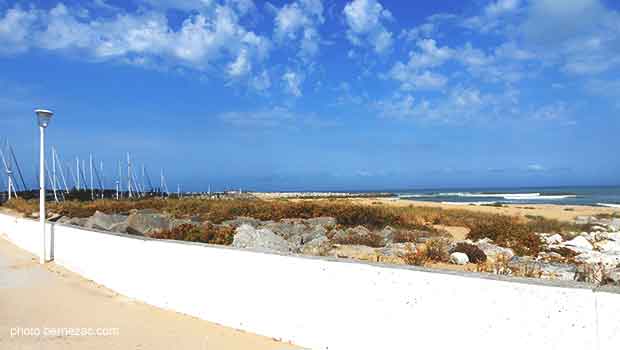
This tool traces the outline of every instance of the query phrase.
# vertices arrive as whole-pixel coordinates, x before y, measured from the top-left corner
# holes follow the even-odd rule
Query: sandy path
[[[124,297],[51,263],[41,266],[33,256],[0,238],[0,349],[93,349],[137,349],[146,350],[169,349],[196,349],[200,350],[223,349],[294,349],[294,346],[277,342],[272,339],[231,329],[185,315],[159,309]],[[51,328],[88,327],[110,334],[106,336],[52,336],[32,336],[24,335],[31,326],[49,334]],[[19,332],[19,326],[23,335],[11,336],[11,332]]]

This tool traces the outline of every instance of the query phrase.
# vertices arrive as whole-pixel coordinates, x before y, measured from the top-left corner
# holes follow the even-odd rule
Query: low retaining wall
[[[147,239],[133,236],[106,233],[53,224],[48,231],[54,241],[52,252],[55,262],[117,292],[159,307],[173,310],[232,327],[280,339],[314,349],[410,349],[414,348],[533,349],[617,349],[620,342],[620,294],[611,290],[587,288],[578,284],[498,278],[456,273],[431,271],[412,267],[387,266],[333,259],[299,257],[240,250],[210,245]],[[25,250],[38,254],[42,242],[38,222],[0,214],[0,234]]]

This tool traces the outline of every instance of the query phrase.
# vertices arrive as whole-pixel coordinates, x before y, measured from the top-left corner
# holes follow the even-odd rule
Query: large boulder
[[[378,260],[378,255],[376,250],[377,249],[362,245],[345,245],[335,244],[333,248],[329,250],[328,255],[341,258],[346,258],[359,260],[363,260],[375,262]]]
[[[128,225],[127,229],[127,233],[138,235],[148,235],[159,231],[168,230],[171,228],[171,219],[165,214],[156,213],[132,212],[129,216],[127,220]]]
[[[491,260],[496,260],[497,256],[501,255],[508,259],[512,259],[515,255],[513,250],[509,248],[505,248],[494,244],[488,239],[482,239],[475,243],[474,244],[484,252],[487,257]]]
[[[323,256],[327,254],[332,247],[331,243],[327,237],[323,236],[312,240],[301,247],[301,253],[305,255],[318,256]]]
[[[574,251],[579,252],[591,251],[593,248],[592,244],[585,237],[580,235],[576,237],[571,240],[564,242],[563,245]]]
[[[467,254],[458,252],[455,252],[450,255],[449,262],[453,264],[462,265],[468,264],[469,260]]]
[[[563,239],[561,235],[556,233],[556,234],[551,235],[547,235],[543,236],[543,240],[544,240],[546,244],[550,245],[559,244],[563,242]]]
[[[577,272],[577,268],[574,264],[552,263],[541,263],[540,268],[542,273],[540,278],[547,279],[562,280],[571,281],[576,279]]]
[[[596,218],[591,216],[577,216],[575,219],[575,224],[580,225],[584,225],[589,224],[596,221]]]
[[[620,241],[613,240],[609,240],[605,240],[599,241],[594,244],[597,250],[601,252],[606,253],[620,254]]]
[[[57,220],[57,223],[61,224],[77,226],[83,227],[87,224],[88,218],[73,218],[66,216],[64,216]]]
[[[337,224],[337,220],[335,218],[331,217],[315,217],[317,218],[306,219],[305,222],[309,225],[314,226],[318,225],[325,226],[334,226]]]
[[[386,244],[393,242],[394,235],[396,234],[396,230],[390,226],[386,226],[386,227],[376,233],[383,239],[383,243]]]
[[[301,234],[302,242],[300,243],[304,244],[320,238],[326,238],[327,230],[321,225],[317,225],[313,227],[312,227],[305,232]]]
[[[242,248],[246,248],[264,251],[271,251],[275,252],[288,253],[293,250],[293,246],[284,239],[268,229],[256,229],[248,224],[243,224],[236,229],[232,245],[233,247]]]
[[[249,217],[239,216],[235,218],[235,219],[223,221],[222,224],[236,228],[241,226],[245,224],[245,225],[249,225],[253,227],[258,227],[262,225],[263,223],[262,221]]]
[[[88,218],[84,226],[88,228],[96,229],[101,230],[111,231],[112,227],[122,223],[126,223],[128,221],[128,217],[124,215],[111,214],[106,214],[97,210],[92,216]]]
[[[310,229],[307,225],[303,223],[298,220],[285,219],[278,222],[270,222],[260,226],[273,232],[283,238],[287,240],[297,241],[300,245],[303,235]],[[251,225],[257,227],[257,226]]]

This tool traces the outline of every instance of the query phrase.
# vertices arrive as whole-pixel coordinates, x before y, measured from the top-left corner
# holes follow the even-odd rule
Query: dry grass
[[[150,235],[152,238],[177,240],[208,243],[223,245],[228,245],[232,244],[234,235],[234,229],[230,227],[214,226],[216,225],[208,224],[199,226],[188,224],[183,224],[171,230],[166,230],[154,233]]]
[[[362,245],[372,247],[382,247],[385,245],[382,237],[373,233],[371,233],[366,235],[362,235],[350,234],[344,237],[334,237],[333,242],[337,244],[350,245]]]
[[[407,244],[405,247],[405,252],[399,256],[407,265],[422,266],[426,266],[430,261],[428,256],[425,250],[416,250],[412,244]]]

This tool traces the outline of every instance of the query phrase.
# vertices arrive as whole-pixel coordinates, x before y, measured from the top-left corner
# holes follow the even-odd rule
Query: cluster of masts
[[[91,200],[101,199],[107,196],[112,197],[118,200],[125,198],[140,198],[156,196],[168,197],[170,195],[163,167],[160,172],[159,187],[154,187],[145,164],[137,167],[132,161],[130,152],[126,153],[126,163],[117,161],[114,179],[114,190],[107,189],[103,161],[97,162],[91,153],[86,160],[75,157],[75,164],[71,161],[63,162],[60,157],[55,147],[51,147],[51,166],[45,161],[45,168],[47,176],[47,182],[51,188],[53,199],[57,202],[65,200],[72,192],[76,191],[90,197]],[[30,190],[26,183],[13,148],[6,140],[0,147],[0,157],[2,161],[0,169],[4,170],[5,176],[0,176],[0,185],[7,190],[8,198],[17,197],[19,192],[29,192]],[[181,185],[178,184],[176,196],[181,197]]]

